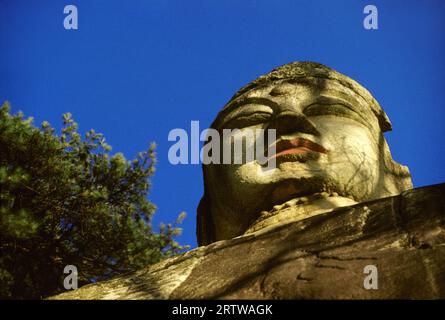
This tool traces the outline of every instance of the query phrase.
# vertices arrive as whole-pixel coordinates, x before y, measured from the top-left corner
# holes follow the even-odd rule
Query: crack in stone
[[[377,257],[363,257],[359,256],[355,257],[346,257],[328,256],[320,256],[317,258],[321,259],[326,260],[324,259],[329,259],[341,261],[346,261],[363,260],[377,260]]]
[[[341,270],[346,270],[346,268],[334,265],[325,265],[318,263],[314,266],[317,268],[329,268]]]
[[[309,282],[313,280],[313,278],[306,277],[302,276],[302,273],[299,273],[296,278],[297,280],[306,281],[304,282]]]

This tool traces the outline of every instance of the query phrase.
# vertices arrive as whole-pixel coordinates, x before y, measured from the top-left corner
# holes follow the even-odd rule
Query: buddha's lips
[[[276,143],[276,148],[275,157],[284,156],[282,155],[299,154],[311,152],[327,153],[327,150],[318,144],[306,139],[302,138],[296,138],[291,140],[281,140]]]

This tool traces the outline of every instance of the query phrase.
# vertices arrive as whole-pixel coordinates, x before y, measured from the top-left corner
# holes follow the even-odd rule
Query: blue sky
[[[312,60],[328,65],[353,78],[370,90],[388,114],[393,124],[393,132],[386,134],[394,159],[410,167],[415,187],[445,182],[444,150],[445,136],[444,120],[445,110],[445,1],[414,1],[323,1],[271,0],[245,1],[233,0],[217,1],[125,0],[46,1],[0,0],[0,101],[9,100],[14,111],[22,110],[38,124],[45,120],[60,129],[62,113],[71,112],[83,133],[92,128],[104,134],[115,152],[122,152],[130,159],[154,140],[158,145],[158,165],[149,199],[159,207],[153,222],[172,221],[182,210],[187,213],[180,242],[195,246],[195,211],[203,192],[201,167],[197,165],[170,165],[167,156],[171,142],[166,138],[173,127],[189,130],[191,120],[200,120],[201,129],[208,127],[219,110],[242,85],[280,65],[297,60]],[[363,8],[368,4],[376,4],[379,14],[379,30],[363,29]],[[63,7],[68,4],[77,5],[79,17],[79,30],[63,29]]]

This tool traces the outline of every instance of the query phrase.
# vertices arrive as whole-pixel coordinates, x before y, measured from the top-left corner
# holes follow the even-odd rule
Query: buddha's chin
[[[291,178],[308,178],[318,176],[326,175],[326,163],[319,163],[318,161],[298,162],[287,161],[283,162],[277,163],[275,168],[270,170],[257,171],[259,179],[274,180],[279,180]]]
[[[327,165],[323,163],[323,164],[319,163],[319,161],[315,160],[311,160],[306,162],[292,161],[283,161],[277,162],[277,166],[276,167],[281,171],[290,171],[301,170],[310,172],[313,171],[320,171],[320,167],[325,167]]]
[[[336,183],[332,181],[321,172],[319,171],[307,169],[307,170],[297,172],[292,170],[282,171],[274,177],[269,186],[268,194],[267,198],[270,199],[272,205],[281,204],[289,200],[297,197],[306,196],[317,193],[324,192],[338,192]]]

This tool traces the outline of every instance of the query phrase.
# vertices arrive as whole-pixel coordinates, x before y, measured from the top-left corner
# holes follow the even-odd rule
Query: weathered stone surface
[[[393,298],[420,299],[445,298],[445,184],[404,191],[401,195],[371,201],[336,209],[301,220],[278,225],[232,239],[220,241],[146,268],[134,273],[58,295],[52,299],[369,299],[382,299]],[[378,269],[378,290],[366,290],[363,285],[365,275],[363,271],[366,265],[375,265]],[[295,210],[295,207],[287,207],[280,210]]]

